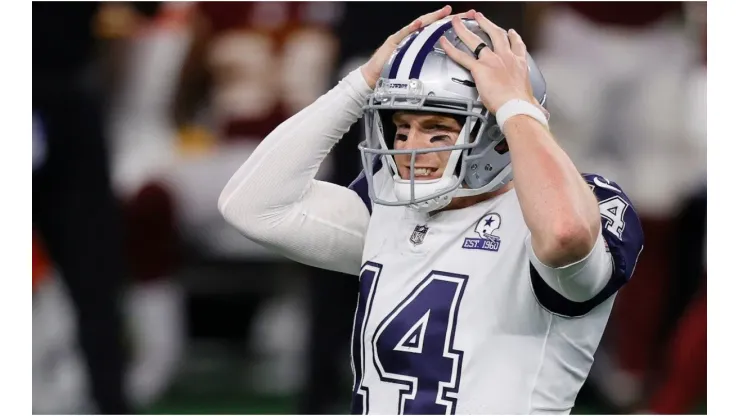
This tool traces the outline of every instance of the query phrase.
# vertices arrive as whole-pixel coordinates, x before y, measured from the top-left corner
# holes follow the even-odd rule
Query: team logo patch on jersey
[[[422,244],[425,237],[429,228],[425,225],[417,225],[411,235],[409,240],[412,244],[417,245]]]
[[[496,252],[499,250],[501,241],[499,236],[493,234],[501,225],[501,218],[499,214],[495,213],[489,213],[479,220],[474,230],[481,238],[465,238],[462,247],[464,249],[484,250]]]

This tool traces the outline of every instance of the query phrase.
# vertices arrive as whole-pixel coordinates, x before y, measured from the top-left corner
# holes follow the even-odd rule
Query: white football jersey
[[[532,266],[525,241],[529,233],[514,189],[492,199],[464,209],[444,211],[430,217],[412,209],[370,204],[366,181],[362,175],[351,186],[363,199],[372,213],[364,247],[359,297],[352,338],[352,364],[354,379],[352,414],[490,414],[569,413],[590,369],[613,304],[616,291],[630,278],[644,241],[639,221],[626,196],[617,185],[597,176],[585,175],[601,203],[603,234],[615,267],[608,285],[594,298],[585,302],[572,302],[549,287]],[[378,197],[393,197],[391,176],[383,169],[373,176]]]

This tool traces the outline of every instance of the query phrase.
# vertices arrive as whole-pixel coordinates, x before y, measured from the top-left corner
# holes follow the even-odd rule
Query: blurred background
[[[348,413],[352,383],[348,351],[358,278],[301,266],[270,253],[227,226],[217,211],[217,197],[228,179],[261,140],[282,121],[309,104],[364,61],[387,36],[419,15],[440,7],[443,3],[295,2],[173,2],[33,3],[33,413],[323,413]],[[587,383],[578,398],[574,413],[706,413],[706,3],[586,3],[454,2],[454,12],[476,8],[501,26],[520,32],[547,79],[551,129],[582,172],[597,172],[622,185],[636,206],[646,235],[645,247],[631,282],[621,291]],[[355,126],[322,167],[321,178],[346,185],[359,173],[359,130]]]

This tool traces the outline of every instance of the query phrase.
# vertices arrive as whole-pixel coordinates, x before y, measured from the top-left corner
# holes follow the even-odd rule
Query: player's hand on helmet
[[[492,22],[480,13],[475,13],[474,17],[481,28],[492,38],[493,50],[487,46],[480,51],[477,59],[452,45],[444,36],[441,40],[442,46],[448,56],[471,72],[482,101],[488,110],[494,113],[505,103],[513,99],[519,99],[528,101],[540,107],[547,116],[546,110],[534,99],[529,77],[526,46],[519,34],[512,29],[507,32]],[[459,17],[453,17],[452,24],[455,32],[465,45],[473,52],[484,41],[466,27]]]
[[[375,88],[376,83],[380,76],[383,68],[386,63],[403,39],[423,27],[449,16],[452,10],[451,6],[447,5],[442,8],[433,12],[424,15],[416,19],[410,24],[388,37],[384,43],[376,51],[367,63],[362,66],[361,72],[370,88]],[[475,11],[471,10],[457,16],[473,18]]]

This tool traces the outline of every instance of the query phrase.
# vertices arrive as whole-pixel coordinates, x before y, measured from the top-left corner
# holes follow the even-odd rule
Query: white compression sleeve
[[[316,267],[357,275],[360,271],[365,234],[369,220],[369,212],[361,198],[351,189],[314,179],[322,162],[332,148],[358,119],[365,99],[372,92],[358,68],[344,78],[338,85],[309,106],[280,125],[264,139],[249,158],[238,170],[226,185],[219,199],[219,209],[227,221],[251,239],[293,260]]]
[[[551,267],[542,263],[537,257],[532,247],[530,233],[525,240],[530,260],[532,264],[544,281],[554,290],[567,299],[574,302],[584,302],[596,296],[609,282],[613,269],[612,257],[607,250],[603,236],[599,235],[591,252],[584,258],[572,264],[557,268]]]

